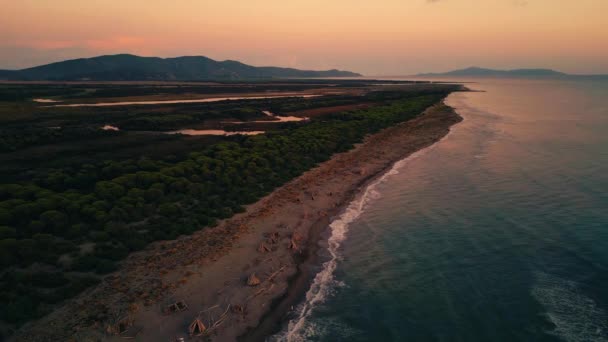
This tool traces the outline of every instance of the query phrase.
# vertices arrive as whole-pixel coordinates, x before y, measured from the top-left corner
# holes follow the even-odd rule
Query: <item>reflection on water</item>
[[[256,96],[234,97],[219,97],[199,99],[168,100],[146,101],[136,101],[114,102],[91,103],[75,104],[64,104],[49,106],[52,107],[98,107],[115,106],[138,105],[174,104],[185,103],[203,103],[224,101],[231,100],[249,100],[262,99],[279,98],[292,97],[307,98],[320,96],[322,95],[316,95],[287,94],[283,95]],[[56,102],[51,100],[46,101],[47,102]]]
[[[110,125],[105,125],[101,127],[102,130],[117,131],[121,130],[118,127]]]
[[[49,99],[45,99],[39,98],[37,99],[33,99],[34,102],[41,103],[53,103],[60,102],[60,101]]]
[[[279,122],[295,122],[308,120],[310,118],[305,117],[289,116],[278,116],[273,113],[269,111],[262,111],[265,115],[278,119]],[[271,121],[248,121],[251,122],[273,122]]]
[[[215,135],[221,136],[244,135],[257,135],[265,133],[264,131],[235,131],[213,130],[206,130],[186,129],[174,131],[168,132],[165,134],[179,134],[196,136],[197,135]]]
[[[222,123],[236,124],[259,123],[267,123],[288,122],[295,122],[306,121],[310,119],[308,117],[288,116],[278,116],[273,113],[269,111],[262,111],[265,115],[273,118],[277,120],[263,120],[241,121],[225,121]]]

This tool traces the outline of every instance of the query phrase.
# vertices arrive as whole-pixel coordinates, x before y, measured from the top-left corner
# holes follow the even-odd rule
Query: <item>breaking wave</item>
[[[400,169],[404,167],[407,163],[433,148],[435,144],[416,152],[394,164],[392,168],[367,186],[329,226],[329,234],[327,250],[329,254],[329,260],[323,263],[321,271],[317,273],[310,288],[307,292],[304,302],[295,309],[296,314],[294,318],[290,320],[286,328],[281,332],[271,337],[269,341],[281,341],[294,342],[307,341],[311,337],[319,335],[323,328],[317,326],[308,319],[316,307],[321,304],[338,288],[346,284],[335,279],[334,274],[339,262],[342,258],[340,248],[349,230],[350,225],[362,214],[369,203],[381,196],[376,188],[389,177],[398,174]],[[450,131],[444,138],[451,135]]]
[[[563,279],[540,272],[537,276],[537,282],[532,292],[535,298],[543,305],[546,310],[546,317],[556,326],[553,330],[549,332],[570,342],[581,342],[585,341],[594,342],[604,342],[608,341],[608,315],[600,308],[596,304],[593,300],[585,295],[579,290],[576,282]]]

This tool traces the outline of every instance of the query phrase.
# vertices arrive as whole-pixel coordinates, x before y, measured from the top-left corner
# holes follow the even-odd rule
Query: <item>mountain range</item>
[[[416,76],[427,77],[438,77],[436,76],[444,77],[448,76],[457,77],[490,77],[513,78],[607,78],[608,75],[577,75],[569,74],[549,69],[524,69],[502,70],[491,69],[476,67],[470,67],[463,69],[455,70],[443,73],[425,73],[416,75]]]
[[[0,70],[0,80],[60,80],[64,81],[83,80],[106,81],[132,81],[157,80],[161,81],[178,80],[186,81],[205,80],[228,80],[251,79],[289,78],[332,77],[351,77],[362,76],[357,73],[333,69],[324,71],[304,70],[290,68],[270,67],[256,67],[232,60],[218,61],[202,56],[190,56],[171,58],[144,57],[127,54],[118,54],[87,58],[83,58],[63,61],[20,70]]]

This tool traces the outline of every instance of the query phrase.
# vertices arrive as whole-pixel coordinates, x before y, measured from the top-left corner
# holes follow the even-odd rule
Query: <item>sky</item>
[[[187,55],[202,55],[218,60],[231,59],[258,66],[278,66],[308,69],[339,69],[355,71],[368,75],[407,75],[423,72],[437,72],[472,66],[506,69],[528,67],[551,68],[570,73],[608,73],[608,0],[101,0],[93,1],[71,0],[0,0],[0,69],[18,69],[68,59],[120,53],[130,53],[145,56],[173,57]]]

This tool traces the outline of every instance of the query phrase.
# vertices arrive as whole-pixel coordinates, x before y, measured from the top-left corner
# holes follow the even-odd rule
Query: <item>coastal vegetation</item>
[[[3,102],[1,106],[0,154],[2,182],[0,186],[0,302],[0,320],[15,326],[45,314],[57,304],[98,282],[101,276],[117,269],[124,258],[154,241],[172,239],[215,225],[218,221],[244,211],[244,207],[337,153],[349,150],[366,136],[382,129],[413,118],[444,97],[456,87],[444,85],[386,91],[369,91],[361,95],[331,95],[308,99],[298,98],[244,100],[209,103],[148,106],[89,108],[43,107],[27,102]],[[153,132],[230,119],[242,121],[264,118],[263,109],[283,113],[297,110],[360,103],[374,103],[369,108],[331,113],[300,122],[276,123],[276,127],[261,135],[208,136],[192,137]],[[101,129],[101,124],[109,124],[120,126],[119,131]]]

